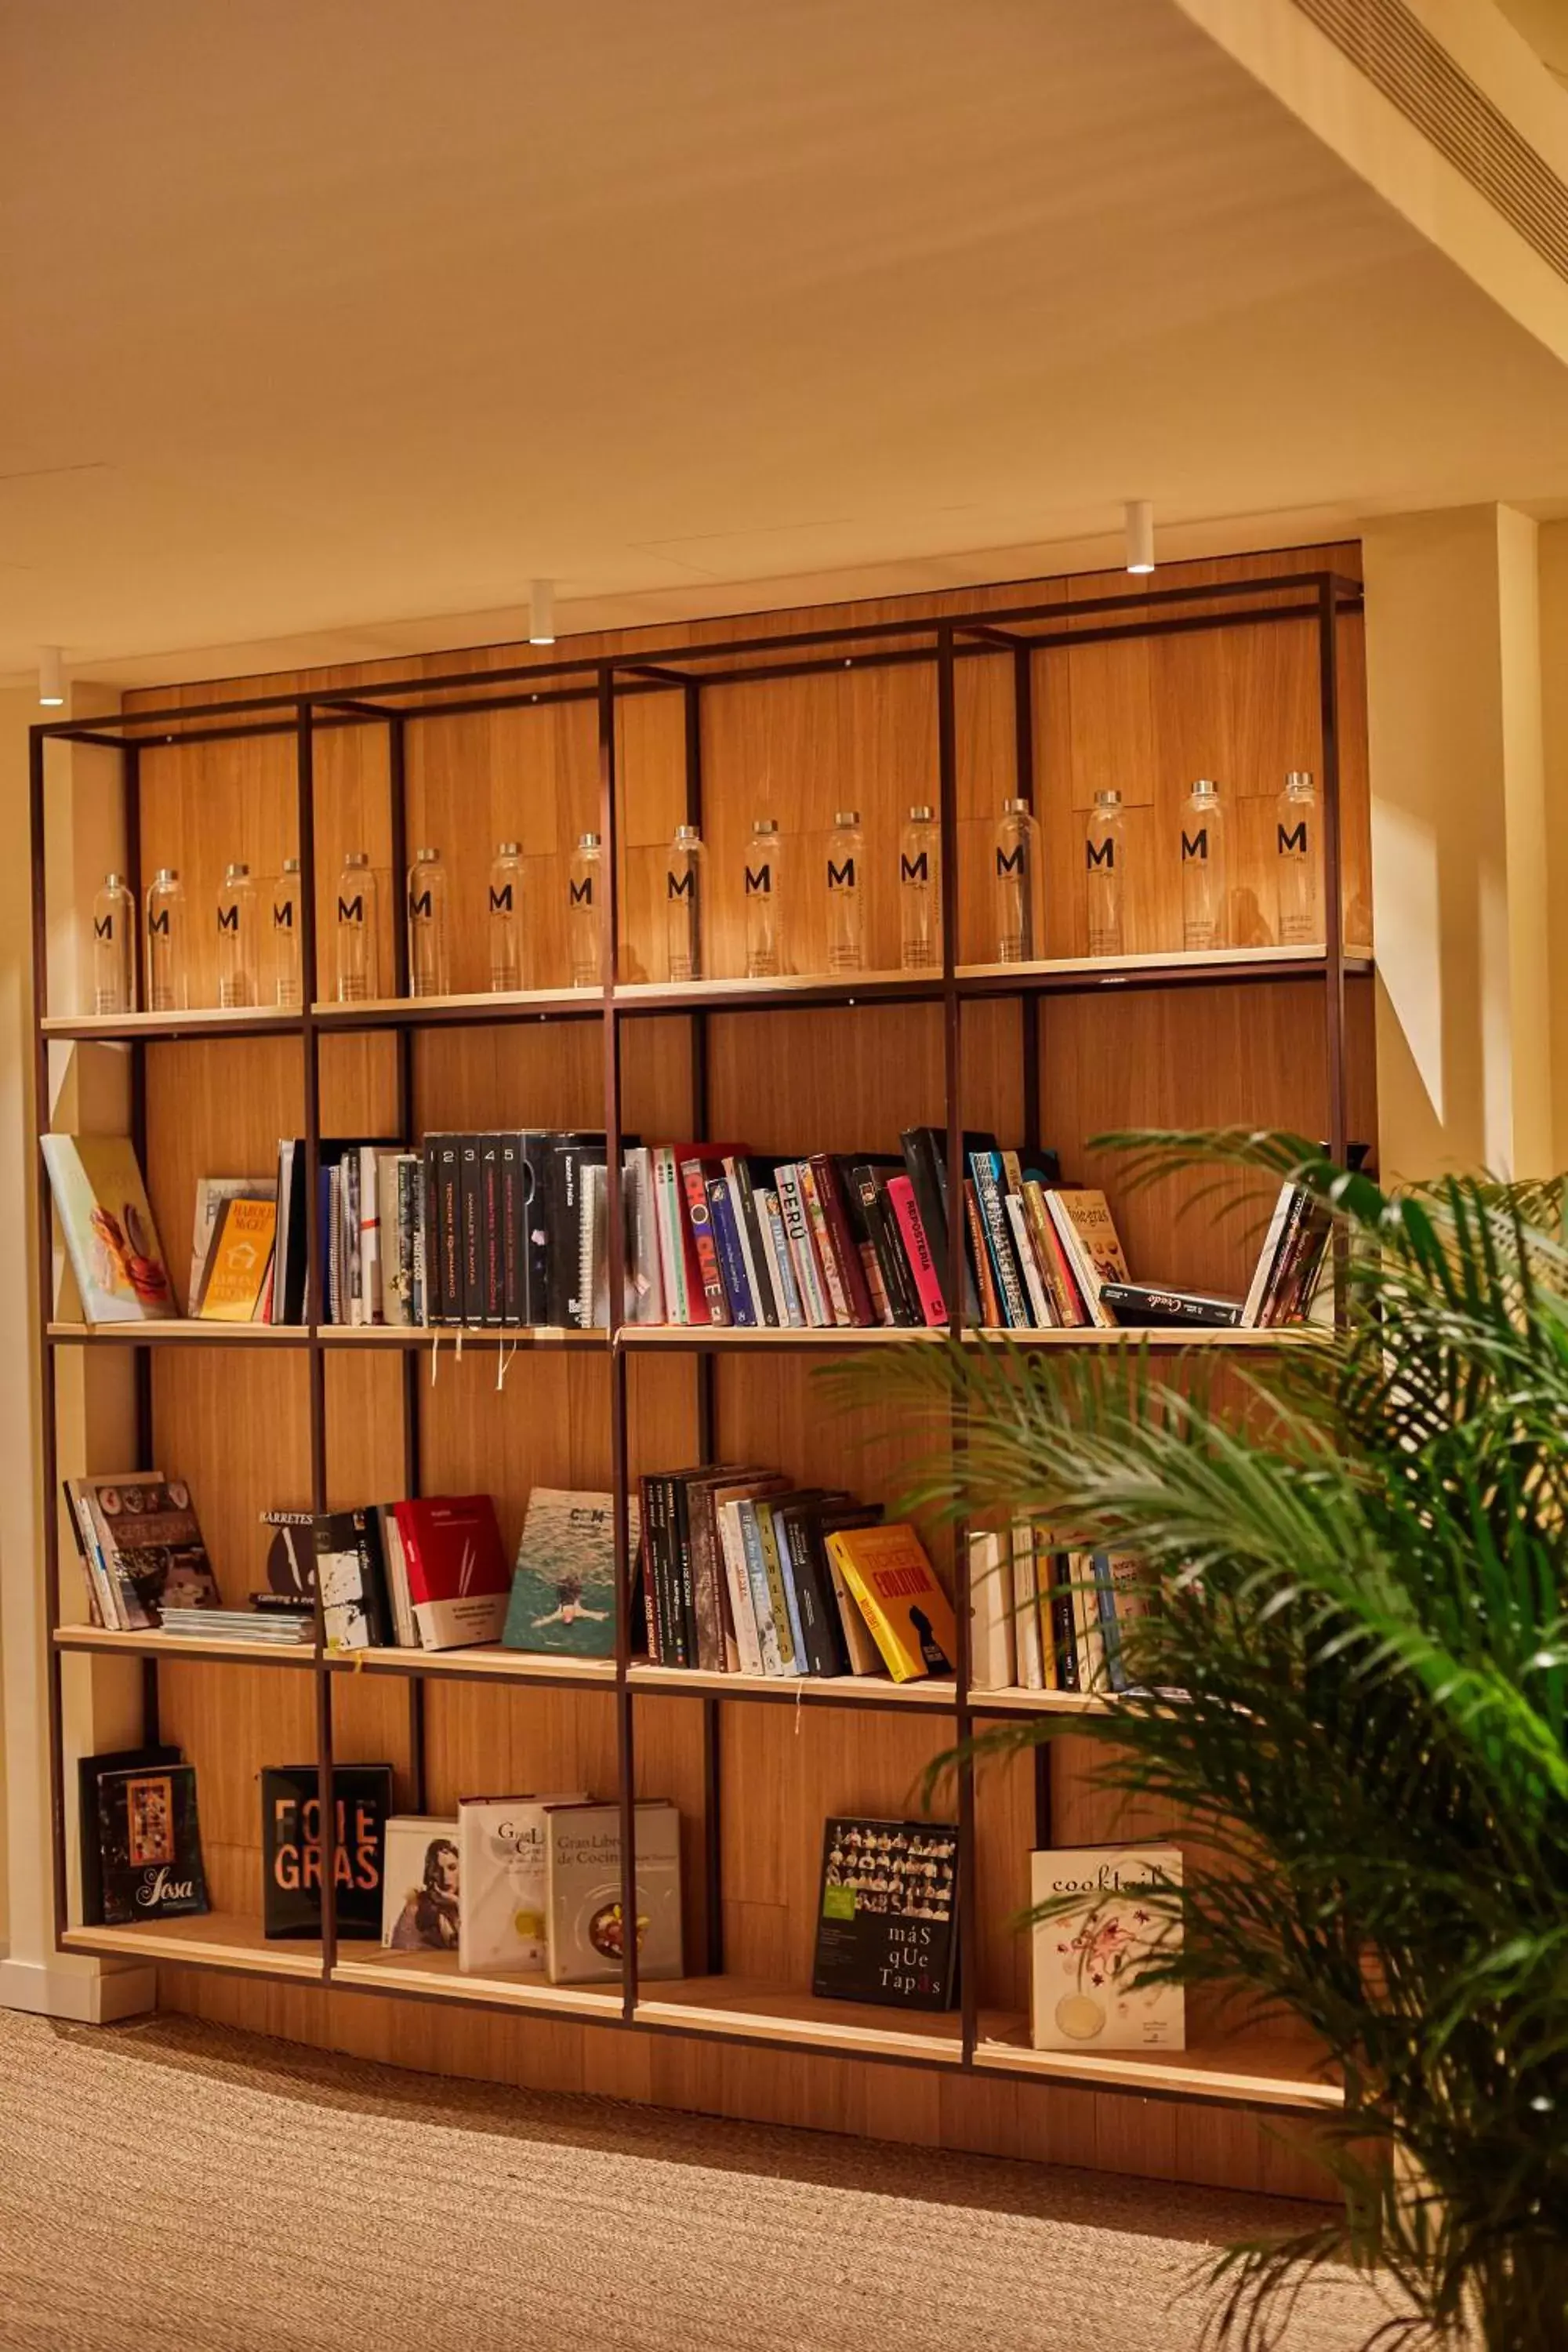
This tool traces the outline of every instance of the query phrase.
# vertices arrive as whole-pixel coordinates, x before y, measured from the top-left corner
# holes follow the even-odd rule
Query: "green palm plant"
[[[1070,1728],[1103,1743],[1097,1771],[1109,1787],[1181,1821],[1186,1864],[1182,1949],[1149,1969],[1193,1986],[1247,1989],[1252,2005],[1305,2026],[1344,2081],[1344,2114],[1317,2144],[1342,2192],[1319,2227],[1224,2255],[1217,2339],[1249,2350],[1278,2342],[1296,2294],[1321,2265],[1350,2260],[1392,2277],[1404,2300],[1372,2340],[1480,2341],[1492,2352],[1541,2352],[1568,2345],[1568,1289],[1556,1192],[1454,1179],[1394,1196],[1296,1137],[1229,1133],[1111,1137],[1140,1179],[1194,1159],[1290,1176],[1323,1202],[1335,1222],[1343,1313],[1340,1329],[1242,1376],[1194,1350],[1166,1375],[1137,1343],[1093,1356],[1005,1341],[901,1350],[839,1387],[882,1414],[931,1415],[931,1443],[906,1480],[905,1507],[969,1520],[1030,1518],[1057,1542],[1135,1553],[1156,1603],[1129,1636],[1137,1690]],[[1060,1724],[1047,1716],[973,1742],[979,1759],[1050,1738]]]

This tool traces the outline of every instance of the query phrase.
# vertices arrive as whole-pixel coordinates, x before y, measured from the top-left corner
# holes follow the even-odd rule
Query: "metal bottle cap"
[[[1292,791],[1312,791],[1314,787],[1313,774],[1310,772],[1292,771],[1288,772],[1286,779],[1286,789]]]
[[[419,864],[437,862],[439,857],[439,851],[434,847],[418,847],[416,854],[416,862]]]
[[[345,868],[359,868],[368,866],[368,852],[364,850],[353,850],[346,853],[344,859]]]
[[[1031,814],[1030,803],[1026,798],[1015,797],[1005,800],[1003,806],[1004,814]]]
[[[240,861],[229,865],[226,869],[226,881],[233,882],[248,878],[250,870],[247,864]]]
[[[920,804],[910,808],[908,823],[931,823],[933,812],[930,804]]]
[[[517,857],[520,854],[520,845],[516,842],[503,842],[498,845],[497,854],[498,857]]]
[[[837,811],[835,815],[835,828],[842,829],[859,826],[860,817],[858,811]]]
[[[107,890],[111,890],[124,887],[123,877],[117,872],[110,872],[105,877],[103,887]]]
[[[1095,805],[1100,808],[1111,809],[1120,808],[1121,802],[1121,794],[1118,788],[1102,788],[1097,790],[1095,795]]]
[[[584,832],[579,838],[578,845],[579,849],[597,849],[600,845],[600,835],[595,832]]]
[[[700,839],[700,829],[694,824],[683,824],[677,826],[674,839],[679,843],[695,843]]]
[[[288,857],[283,862],[282,870],[285,875],[298,874],[300,869],[300,860],[297,857]]]
[[[1201,778],[1194,781],[1191,788],[1191,796],[1195,798],[1211,799],[1218,799],[1218,787],[1216,782],[1211,779]]]
[[[178,870],[170,866],[157,869],[154,877],[154,885],[177,883],[179,878]]]

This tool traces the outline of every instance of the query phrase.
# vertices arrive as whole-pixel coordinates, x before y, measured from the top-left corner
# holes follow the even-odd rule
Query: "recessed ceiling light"
[[[1125,504],[1126,569],[1131,573],[1144,575],[1155,570],[1152,503],[1148,500],[1132,500]]]
[[[51,708],[63,707],[65,701],[61,649],[58,646],[41,646],[39,650],[38,689],[37,700],[41,707]]]
[[[556,643],[553,614],[554,593],[553,583],[551,580],[535,580],[531,586],[529,644],[536,646],[549,646]]]

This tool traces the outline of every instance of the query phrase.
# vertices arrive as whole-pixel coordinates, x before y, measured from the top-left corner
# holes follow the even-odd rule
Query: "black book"
[[[549,1234],[548,1227],[550,1181],[555,1145],[564,1139],[549,1130],[522,1131],[520,1139],[521,1163],[521,1212],[523,1236],[521,1265],[522,1320],[528,1327],[549,1324]]]
[[[1084,1676],[1079,1655],[1074,1610],[1072,1559],[1067,1553],[1058,1552],[1051,1556],[1051,1581],[1049,1620],[1052,1644],[1057,1661],[1058,1686],[1064,1691],[1077,1692],[1084,1687]]]
[[[396,1645],[378,1525],[374,1510],[354,1509],[313,1516],[312,1531],[325,1639],[328,1648],[349,1651]]]
[[[1137,1327],[1164,1327],[1184,1325],[1233,1328],[1241,1325],[1244,1310],[1243,1302],[1234,1299],[1140,1284],[1107,1282],[1101,1286],[1100,1297],[1120,1325]]]
[[[956,2005],[958,1832],[955,1827],[939,1822],[833,1817],[826,1824],[812,1990],[815,1996],[865,2001],[907,2010],[946,2011]]]
[[[308,1288],[307,1156],[303,1139],[293,1139],[288,1154],[279,1153],[280,1170],[287,1161],[288,1199],[279,1203],[279,1229],[284,1239],[284,1255],[274,1274],[272,1321],[297,1326],[305,1323]],[[383,1138],[343,1139],[321,1138],[318,1147],[319,1169],[324,1179],[353,1154],[355,1167],[362,1144],[391,1151],[398,1148],[393,1139]],[[331,1236],[328,1218],[321,1216],[319,1241],[323,1276],[323,1320],[331,1320],[331,1290],[329,1277]],[[328,1189],[324,1181],[318,1196],[319,1208],[324,1206]]]
[[[486,1133],[479,1138],[479,1241],[481,1288],[481,1319],[486,1326],[499,1326],[504,1321],[504,1233],[501,1202],[501,1135]]]
[[[943,1297],[947,1297],[950,1275],[947,1201],[946,1132],[930,1126],[909,1129],[900,1136],[901,1150]],[[979,1302],[966,1220],[960,1216],[963,1235],[963,1320],[972,1325],[979,1321]],[[996,1150],[995,1137],[987,1132],[964,1130],[961,1139],[965,1170],[972,1153]]]
[[[739,1217],[743,1226],[756,1276],[756,1305],[762,1325],[778,1328],[785,1320],[781,1303],[775,1298],[770,1257],[763,1238],[764,1214],[754,1199],[756,1185],[772,1186],[774,1172],[768,1163],[760,1160],[754,1163],[740,1157],[734,1160],[734,1181],[731,1192]]]
[[[461,1136],[444,1133],[437,1138],[437,1166],[440,1280],[444,1323],[462,1324],[465,1304],[462,1273],[461,1179]]]
[[[459,1138],[460,1277],[462,1287],[462,1319],[468,1328],[479,1327],[484,1322],[483,1215],[480,1157],[483,1137],[466,1133]]]
[[[111,1774],[147,1770],[178,1764],[181,1759],[179,1747],[155,1745],[78,1759],[79,1811],[83,1924],[89,1927],[105,1924],[104,1886],[101,1858],[99,1793],[100,1782]]]
[[[692,1665],[699,1662],[696,1595],[694,1582],[688,1480],[697,1472],[674,1474],[668,1481],[671,1507],[671,1548],[673,1580],[679,1598],[682,1664]]]
[[[900,1233],[886,1191],[888,1172],[904,1173],[903,1162],[870,1160],[855,1163],[849,1171],[849,1192],[863,1223],[879,1267],[895,1325],[901,1328],[922,1328],[925,1319]]]
[[[583,1171],[589,1165],[605,1166],[606,1153],[603,1132],[580,1131],[552,1136],[546,1172],[544,1228],[546,1235],[545,1252],[546,1321],[552,1327],[584,1328],[580,1295]]]
[[[428,1133],[421,1140],[421,1179],[424,1210],[424,1277],[425,1283],[424,1318],[427,1326],[442,1325],[447,1320],[440,1215],[439,1148],[443,1139],[439,1134]]]
[[[825,1508],[847,1506],[848,1497],[837,1496],[805,1502],[784,1497],[774,1507],[774,1526],[784,1533],[799,1616],[805,1664],[811,1674],[825,1676],[849,1675],[851,1668],[824,1547],[822,1519]]]
[[[497,1149],[497,1216],[500,1276],[500,1324],[507,1328],[517,1328],[526,1323],[527,1240],[523,1187],[522,1135],[507,1131],[495,1139]]]
[[[102,1924],[114,1927],[165,1917],[205,1914],[209,1908],[200,1845],[195,1768],[188,1763],[167,1762],[101,1771],[97,1780],[98,1812],[96,1829]]]
[[[261,1775],[264,1933],[268,1938],[314,1937],[321,1932],[322,1910],[320,1782],[316,1766],[263,1769]],[[393,1773],[388,1765],[334,1766],[332,1777],[335,1821],[334,1862],[337,1930],[341,1938],[380,1939],[385,1829],[392,1804]]]

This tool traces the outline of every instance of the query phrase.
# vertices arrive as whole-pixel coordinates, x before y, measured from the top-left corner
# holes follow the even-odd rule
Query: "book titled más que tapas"
[[[933,1822],[831,1817],[826,1824],[812,1990],[815,1995],[923,2011],[947,2011],[956,2000],[958,1831],[951,1825]]]

